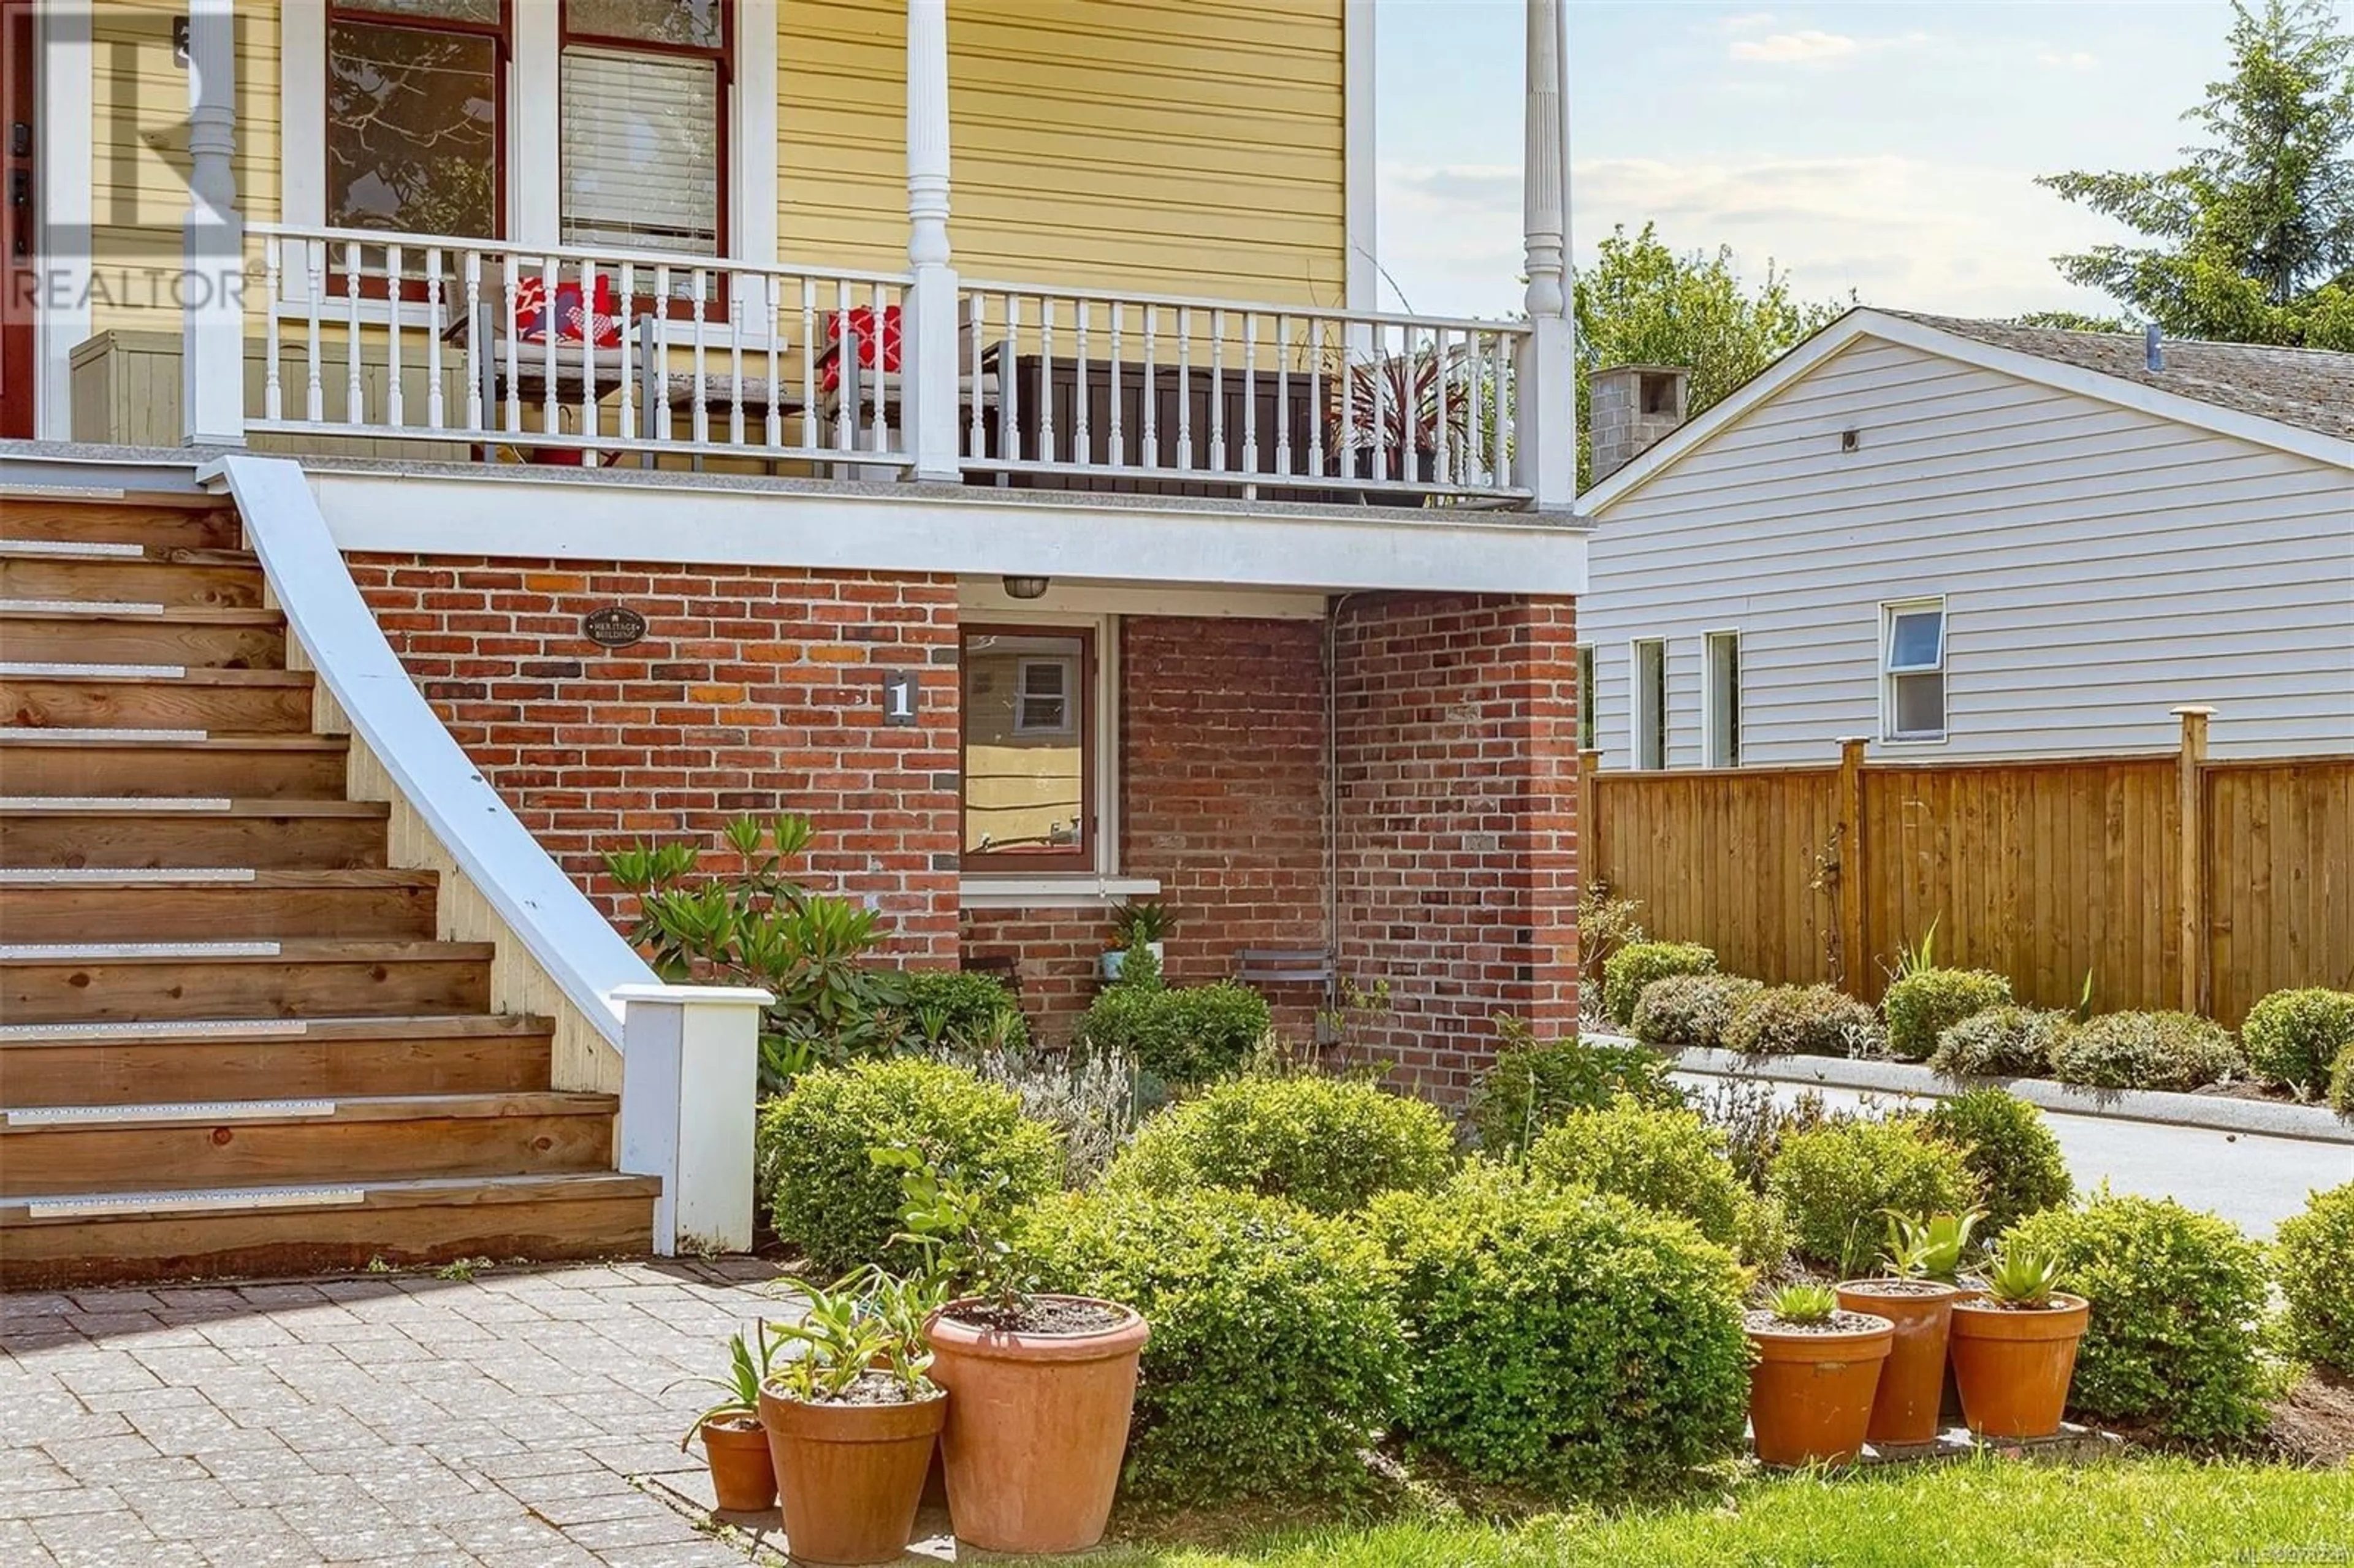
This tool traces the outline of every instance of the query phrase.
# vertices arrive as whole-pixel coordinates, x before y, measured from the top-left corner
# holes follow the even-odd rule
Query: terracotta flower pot
[[[1894,1327],[1885,1316],[1848,1314],[1863,1320],[1816,1331],[1779,1325],[1769,1312],[1750,1315],[1748,1333],[1757,1357],[1752,1367],[1750,1410],[1755,1452],[1762,1462],[1784,1466],[1853,1461],[1865,1443],[1877,1383],[1893,1341]]]
[[[1874,1444],[1925,1444],[1934,1440],[1941,1427],[1940,1409],[1946,1369],[1949,1330],[1955,1303],[1968,1293],[1959,1287],[1925,1280],[1872,1278],[1841,1282],[1835,1290],[1843,1309],[1885,1317],[1894,1325],[1892,1347],[1877,1383],[1866,1437]]]
[[[809,1403],[781,1398],[764,1389],[759,1404],[774,1460],[789,1553],[796,1560],[825,1564],[861,1564],[896,1562],[910,1542],[928,1468],[949,1402],[941,1393],[918,1401],[885,1404]]]
[[[718,1416],[704,1421],[700,1430],[712,1478],[717,1510],[732,1512],[761,1512],[776,1505],[777,1483],[767,1432],[759,1423],[748,1416]]]
[[[1118,1325],[1076,1335],[997,1330],[960,1322],[954,1317],[960,1301],[934,1315],[928,1328],[934,1358],[930,1376],[951,1393],[942,1445],[951,1519],[959,1539],[982,1550],[1023,1553],[1068,1553],[1093,1547],[1104,1534],[1125,1450],[1137,1379],[1138,1360],[1150,1329],[1135,1311],[1110,1303],[1090,1302],[1121,1315]],[[1083,1298],[1043,1297],[1041,1302]]]
[[[2089,1303],[2080,1297],[2055,1292],[2052,1307],[2040,1309],[2006,1308],[1983,1298],[1957,1302],[1953,1312],[1951,1354],[1967,1424],[1975,1432],[1996,1437],[2041,1437],[2056,1434],[2063,1416],[2078,1347],[2089,1321]]]

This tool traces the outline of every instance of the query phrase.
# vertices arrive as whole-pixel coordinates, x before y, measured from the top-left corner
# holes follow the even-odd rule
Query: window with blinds
[[[562,226],[565,243],[716,256],[721,246],[722,87],[720,62],[716,58],[578,44],[566,47],[561,61]]]

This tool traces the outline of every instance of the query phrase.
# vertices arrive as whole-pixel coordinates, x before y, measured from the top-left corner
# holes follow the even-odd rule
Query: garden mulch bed
[[[2285,1457],[2294,1462],[2334,1469],[2354,1463],[2354,1381],[2317,1372],[2271,1407],[2271,1438]]]

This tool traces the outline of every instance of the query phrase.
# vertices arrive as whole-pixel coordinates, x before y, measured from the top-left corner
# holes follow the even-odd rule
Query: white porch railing
[[[1530,493],[1512,478],[1516,375],[1526,328],[1514,323],[970,281],[960,286],[961,363],[973,367],[964,401],[964,467],[1015,482],[1097,489],[1156,488],[1167,483],[1278,497],[1339,491],[1377,499],[1519,500]]]
[[[259,224],[265,347],[260,418],[246,419],[248,430],[506,447],[531,460],[593,464],[617,454],[744,457],[896,468],[909,462],[890,416],[892,394],[873,395],[877,353],[868,341],[898,318],[906,275],[572,247],[525,247],[479,239]]]

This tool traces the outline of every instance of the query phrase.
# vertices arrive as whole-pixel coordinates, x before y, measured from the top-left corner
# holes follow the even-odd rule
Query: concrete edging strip
[[[2155,1123],[2354,1146],[2354,1124],[2323,1107],[2156,1090],[2095,1090],[2040,1079],[1992,1077],[1956,1080],[1910,1063],[1808,1056],[1747,1057],[1723,1051],[1694,1048],[1674,1054],[1673,1070],[1719,1078],[1758,1079],[1878,1093],[1949,1097],[1969,1087],[1999,1086],[2044,1109],[2059,1113]],[[1609,1044],[1640,1044],[1625,1036],[1595,1034],[1588,1037]]]

